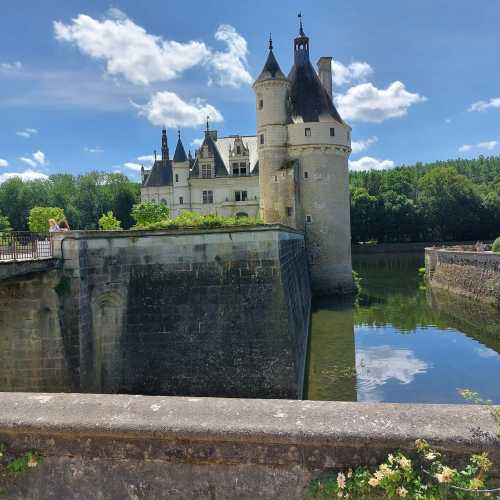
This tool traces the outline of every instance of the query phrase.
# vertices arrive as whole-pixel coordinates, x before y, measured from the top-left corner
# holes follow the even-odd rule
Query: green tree
[[[101,216],[98,222],[100,230],[107,231],[121,230],[121,224],[119,220],[115,218],[112,211],[108,211],[107,213]]]
[[[156,223],[169,218],[170,211],[166,204],[162,203],[146,202],[134,205],[132,209],[132,216],[138,227],[144,227],[154,223]]]
[[[48,219],[55,219],[57,222],[65,217],[64,210],[60,208],[56,207],[33,207],[30,211],[28,219],[28,227],[31,232],[39,233],[43,233],[48,232],[49,226]]]
[[[378,228],[379,224],[380,206],[379,201],[376,196],[370,195],[364,187],[355,188],[351,189],[351,229],[353,241],[360,242],[376,238],[379,233]]]
[[[0,213],[0,233],[2,232],[11,231],[12,229],[10,225],[10,222],[8,218]]]

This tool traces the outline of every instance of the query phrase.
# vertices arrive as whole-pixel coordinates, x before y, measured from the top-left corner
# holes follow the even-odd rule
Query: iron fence
[[[50,233],[14,232],[0,232],[0,261],[8,261],[31,260],[52,258],[53,254],[53,248]]]

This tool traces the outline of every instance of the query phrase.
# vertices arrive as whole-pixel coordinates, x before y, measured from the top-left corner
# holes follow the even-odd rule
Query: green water
[[[464,401],[457,392],[457,388],[468,388],[480,393],[482,397],[500,404],[500,310],[440,291],[426,289],[418,272],[423,265],[423,253],[355,256],[352,265],[362,278],[362,291],[357,300],[322,299],[315,302],[313,308],[307,382],[307,398],[316,400],[371,401],[437,403],[459,403]]]

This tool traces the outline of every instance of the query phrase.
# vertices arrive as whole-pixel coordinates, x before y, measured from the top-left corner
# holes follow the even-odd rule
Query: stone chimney
[[[318,60],[317,64],[319,76],[321,82],[331,99],[332,97],[332,67],[331,65],[332,61],[332,57],[322,57]]]

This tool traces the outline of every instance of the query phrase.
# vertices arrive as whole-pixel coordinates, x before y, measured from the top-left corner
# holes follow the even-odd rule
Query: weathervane
[[[298,14],[298,16],[300,24],[300,35],[303,36],[304,36],[302,21],[302,15],[300,11]]]

